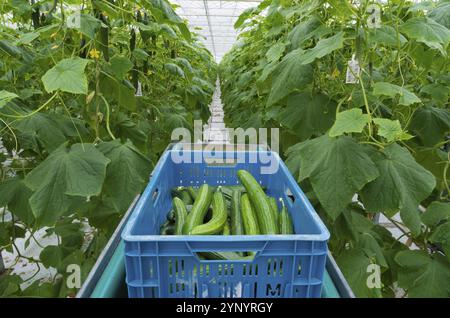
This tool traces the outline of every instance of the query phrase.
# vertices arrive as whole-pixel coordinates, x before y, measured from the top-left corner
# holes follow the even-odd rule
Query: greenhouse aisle
[[[226,128],[223,120],[224,118],[224,113],[221,98],[220,82],[217,79],[216,85],[216,89],[213,95],[212,102],[210,106],[211,116],[208,122],[205,126],[204,140],[207,142],[220,143],[229,143],[229,136],[227,128]]]

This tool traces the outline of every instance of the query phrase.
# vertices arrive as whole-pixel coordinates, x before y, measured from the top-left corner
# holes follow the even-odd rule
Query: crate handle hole
[[[152,198],[153,202],[156,202],[157,198],[158,200],[159,194],[160,192],[158,188],[156,188],[152,193]]]
[[[226,251],[222,252],[202,251],[197,251],[193,253],[199,258],[201,262],[212,262],[216,261],[227,262],[252,262],[256,255],[256,251]]]
[[[285,200],[290,207],[292,207],[294,204],[296,199],[292,192],[289,188],[286,188],[285,193]]]

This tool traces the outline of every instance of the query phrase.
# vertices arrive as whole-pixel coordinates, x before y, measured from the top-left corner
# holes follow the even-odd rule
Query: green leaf
[[[448,261],[441,255],[437,254],[429,255],[423,251],[411,251],[401,251],[396,255],[395,260],[402,268],[398,273],[398,282],[399,286],[406,289],[408,293],[408,296],[413,298],[418,297],[434,298],[437,297],[450,297],[450,267]]]
[[[442,248],[447,257],[447,258],[450,262],[450,221],[447,221],[436,228],[429,237],[429,241],[435,244],[439,244]]]
[[[436,83],[432,83],[424,86],[421,88],[420,92],[423,93],[430,95],[433,100],[441,103],[444,104],[449,100],[450,92],[450,87],[440,84]]]
[[[4,298],[5,297],[17,296],[18,293],[20,293],[20,285],[23,281],[20,277],[19,275],[11,274],[7,275],[0,275],[0,297]]]
[[[169,38],[176,39],[178,37],[173,28],[166,24],[161,24],[160,27],[160,33],[162,33],[168,35]]]
[[[124,79],[129,71],[133,68],[133,64],[127,57],[121,56],[115,56],[110,60],[111,68],[111,69],[114,75],[119,79]]]
[[[174,59],[176,60],[175,61],[181,65],[186,70],[190,73],[193,73],[194,71],[194,70],[190,62],[186,58],[178,57]]]
[[[286,154],[288,158],[287,161],[288,166],[297,161],[301,167],[300,171],[290,171],[297,175],[300,182],[308,177],[319,200],[331,218],[335,219],[352,200],[355,193],[361,189],[364,185],[373,180],[379,175],[376,167],[362,146],[357,143],[350,137],[331,138],[327,134],[320,137],[306,141],[289,148]]]
[[[101,11],[106,12],[109,17],[117,18],[119,16],[119,12],[110,5],[107,1],[99,0],[93,0],[92,2],[93,6],[100,10]]]
[[[133,52],[132,54],[135,59],[139,61],[146,61],[150,56],[145,50],[138,48],[136,48]]]
[[[329,136],[334,137],[340,136],[346,133],[361,133],[369,121],[371,117],[367,114],[363,114],[361,109],[357,108],[352,109],[341,112],[336,115],[336,120],[329,132]]]
[[[91,15],[79,13],[78,12],[71,15],[67,18],[67,22],[66,24],[69,28],[78,30],[83,34],[93,40],[95,40],[95,36],[97,31],[102,24],[100,20]]]
[[[272,87],[267,103],[267,107],[275,104],[296,90],[304,90],[306,86],[312,82],[313,68],[309,65],[302,65],[302,50],[298,49],[293,51],[286,55],[273,72],[272,75]]]
[[[387,25],[383,25],[378,28],[373,28],[369,29],[368,37],[370,42],[384,45],[393,47],[397,47],[398,43],[397,42],[397,35],[396,30],[392,27]],[[407,40],[403,35],[399,33],[399,41],[400,45],[406,44]]]
[[[118,212],[125,212],[131,202],[137,194],[141,193],[143,189],[148,182],[148,177],[151,170],[151,164],[150,160],[137,150],[129,140],[123,144],[118,140],[101,143],[98,148],[111,162],[107,169],[104,191],[110,197],[113,204]]]
[[[129,117],[123,113],[119,112],[115,121],[114,128],[119,134],[122,139],[129,139],[136,145],[145,145],[148,139],[148,135],[138,127],[138,124]]]
[[[18,131],[18,137],[24,149],[32,149],[39,153],[41,146],[49,152],[51,152],[57,148],[67,140],[61,128],[54,119],[53,116],[45,113],[38,113],[20,120],[15,126]]]
[[[87,94],[88,85],[86,76],[84,72],[85,68],[89,61],[81,58],[76,57],[74,58],[68,58],[60,61],[52,68],[45,73],[42,79],[45,88],[48,93],[58,90],[75,94]]]
[[[441,221],[445,221],[450,219],[450,203],[446,202],[441,202],[435,201],[430,204],[425,212],[421,216],[422,222],[428,226],[429,227],[434,227],[440,223]]]
[[[53,224],[59,216],[65,214],[68,210],[75,197],[83,197],[87,198],[98,195],[101,191],[106,172],[106,167],[110,160],[107,158],[91,144],[75,144],[69,147],[65,144],[54,151],[49,156],[27,175],[25,182],[34,192],[30,199],[30,204],[35,217],[40,220],[42,224],[49,225]]]
[[[450,30],[444,26],[438,23],[432,19],[424,17],[416,17],[410,19],[400,26],[400,31],[407,35],[408,37],[424,44],[433,49],[438,49],[442,55],[446,56],[446,48],[450,41]]]
[[[277,111],[276,117],[282,125],[287,127],[303,140],[309,139],[312,135],[318,135],[323,133],[330,128],[334,120],[334,116],[336,107],[336,103],[327,96],[322,94],[312,94],[309,92],[302,92],[302,93],[290,95],[287,101],[287,107],[280,112]]]
[[[278,61],[283,54],[285,50],[286,46],[286,44],[282,42],[279,42],[272,46],[271,47],[267,52],[265,56],[269,62]]]
[[[5,90],[1,90],[0,93],[0,109],[4,107],[8,102],[15,98],[19,97],[19,96],[13,93],[9,92]]]
[[[315,47],[305,52],[302,58],[302,64],[308,64],[314,61],[315,59],[324,57],[334,51],[343,47],[344,40],[345,40],[343,32],[339,32],[333,36],[326,39],[322,39],[317,43]]]
[[[55,268],[59,267],[64,256],[61,247],[57,246],[46,246],[41,252],[39,256],[39,258],[43,265],[47,268],[51,267]]]
[[[26,0],[11,0],[11,4],[14,11],[16,13],[20,16],[25,16],[31,13],[32,11],[32,7],[28,1]]]
[[[449,29],[450,29],[450,2],[446,1],[441,1],[433,10],[429,11],[428,16],[430,18]]]
[[[380,297],[381,294],[380,289],[374,288],[369,288],[367,283],[371,272],[368,272],[369,266],[374,263],[361,248],[354,248],[352,249],[343,251],[337,258],[336,261],[345,277],[350,285],[350,286],[357,297]]]
[[[239,29],[242,26],[246,19],[247,19],[255,12],[255,8],[249,8],[245,10],[244,10],[238,18],[235,23],[234,26],[235,29]]]
[[[185,78],[185,74],[183,70],[177,65],[173,63],[166,63],[165,65],[164,63],[164,68],[170,72],[171,74]]]
[[[357,241],[359,236],[364,233],[370,233],[375,224],[370,220],[366,217],[366,213],[359,205],[352,204],[348,205],[334,222],[330,231],[338,240],[346,240]]]
[[[417,162],[434,175],[437,181],[437,189],[442,190],[445,188],[444,179],[444,175],[446,163],[448,160],[448,153],[440,149],[436,148],[423,148],[421,149],[415,149],[415,152],[413,154]],[[447,172],[447,183],[450,183],[450,176]]]
[[[321,25],[320,21],[316,16],[312,16],[307,20],[296,25],[289,33],[287,37],[291,44],[292,49],[296,49],[300,47],[303,43],[309,39],[314,35],[313,31],[317,29]]]
[[[25,45],[29,44],[39,37],[40,36],[40,32],[38,32],[32,31],[34,32],[30,32],[22,34],[15,44],[18,45]]]
[[[154,22],[150,22],[147,24],[146,24],[139,22],[131,22],[132,25],[139,28],[141,30],[139,31],[147,32],[152,34],[157,35],[161,29],[160,25],[159,24]]]
[[[369,183],[362,189],[361,194],[362,201],[366,209],[371,212],[384,212],[391,216],[400,210],[401,217],[405,224],[415,234],[420,234],[420,217],[417,209],[420,202],[429,196],[436,184],[435,177],[416,162],[408,150],[395,143],[384,148],[384,152],[378,151],[374,151],[371,156],[377,167],[380,173],[379,177]]]
[[[126,86],[126,80],[120,82],[109,77],[101,75],[100,78],[100,88],[103,94],[109,99],[113,99],[123,108],[132,111],[136,111],[136,103],[135,90],[132,86],[132,84]]]
[[[183,21],[175,12],[168,1],[164,0],[145,0],[148,2],[157,10],[152,10],[152,13],[156,15],[159,19],[159,21],[164,21],[164,19],[166,19],[172,22],[177,23],[183,23]]]
[[[377,241],[372,234],[368,233],[362,233],[358,238],[356,245],[362,249],[369,259],[371,259],[375,261],[377,265],[387,268],[388,266],[387,262],[383,254],[383,250]]]
[[[43,283],[39,280],[35,281],[24,290],[20,294],[21,297],[46,298],[57,298],[62,284],[66,282],[62,279],[54,282],[47,282]]]
[[[190,31],[188,26],[184,23],[178,23],[177,26],[180,32],[184,38],[186,40],[190,42],[192,41],[192,35]]]
[[[410,123],[409,128],[412,131],[417,134],[424,146],[433,146],[439,142],[444,140],[444,136],[450,131],[450,111],[447,109],[443,109],[432,107],[426,106],[428,107],[422,107],[416,110]]]
[[[15,177],[10,179],[5,180],[0,183],[0,206],[3,207],[8,206],[8,210],[14,214],[20,220],[29,226],[32,226],[34,221],[34,216],[31,210],[29,203],[29,199],[32,195],[32,191],[26,186],[24,180],[19,177]]]
[[[392,98],[397,97],[395,96],[400,95],[399,104],[402,105],[408,106],[415,103],[420,103],[421,101],[416,95],[403,87],[393,84],[385,82],[378,82],[373,85],[373,94],[379,96],[383,95],[388,96]]]
[[[394,120],[383,118],[374,118],[373,121],[378,127],[378,135],[384,137],[388,142],[392,142],[398,140],[408,140],[414,137],[404,132],[403,131],[399,120]]]

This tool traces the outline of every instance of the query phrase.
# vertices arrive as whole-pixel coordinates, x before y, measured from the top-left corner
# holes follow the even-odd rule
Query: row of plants
[[[176,14],[172,5],[165,0],[72,0],[68,1],[8,0],[0,3],[0,138],[1,142],[0,199],[0,251],[14,252],[17,256],[15,263],[26,261],[37,265],[37,272],[26,282],[18,275],[11,274],[12,265],[0,278],[0,296],[35,296],[58,297],[74,296],[77,290],[66,285],[67,265],[76,264],[80,266],[83,281],[115,228],[134,198],[146,185],[153,166],[169,143],[173,128],[185,127],[190,129],[194,119],[207,119],[216,76],[216,66],[211,55],[199,41],[198,36],[189,30],[187,23]],[[44,246],[38,258],[21,255],[16,243],[19,238],[25,238],[25,248],[31,243],[42,246],[34,234],[44,229],[47,235],[57,234],[58,245]],[[56,269],[58,274],[44,282],[33,279],[43,267]],[[27,289],[19,288],[31,283]]]
[[[258,6],[244,12],[234,25],[240,32],[237,43],[221,62],[220,73],[226,125],[232,127],[275,127],[280,129],[280,150],[289,168],[331,232],[329,247],[355,294],[360,297],[450,297],[450,253],[449,150],[450,113],[449,108],[450,86],[450,2],[390,0],[382,2],[366,0],[264,0]],[[381,214],[402,234],[398,238],[376,221]]]

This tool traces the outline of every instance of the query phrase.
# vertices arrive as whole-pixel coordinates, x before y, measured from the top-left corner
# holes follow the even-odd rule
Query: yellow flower
[[[50,37],[50,38],[54,38],[57,34],[57,32],[55,32],[51,34]]]
[[[335,68],[332,73],[331,76],[333,78],[335,78],[339,76],[340,74],[339,70],[336,68]]]
[[[100,57],[100,51],[99,51],[94,48],[95,49],[90,50],[89,55],[92,59],[99,59]]]

